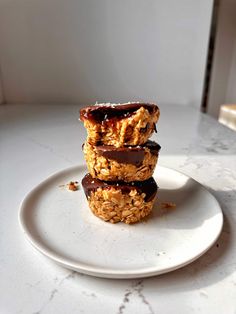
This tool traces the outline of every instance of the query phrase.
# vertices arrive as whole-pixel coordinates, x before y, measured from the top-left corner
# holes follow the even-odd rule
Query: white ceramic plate
[[[19,215],[21,225],[28,239],[40,252],[65,267],[94,276],[112,278],[130,278],[145,277],[165,273],[181,267],[191,262],[199,257],[210,248],[220,234],[223,223],[223,216],[219,205],[215,198],[202,186],[197,182],[183,174],[168,168],[157,167],[154,177],[160,188],[158,194],[161,200],[176,203],[176,209],[161,210],[156,202],[152,215],[147,221],[133,225],[127,225],[123,223],[113,224],[107,223],[94,216],[89,210],[85,196],[81,187],[78,191],[72,192],[61,186],[71,181],[80,181],[87,170],[82,166],[77,166],[59,172],[45,180],[30,192],[22,203]]]

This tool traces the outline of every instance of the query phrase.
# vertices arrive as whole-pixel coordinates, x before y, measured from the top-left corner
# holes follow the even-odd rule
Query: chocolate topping
[[[145,148],[146,147],[150,150],[152,154],[158,155],[159,152],[161,148],[161,146],[157,143],[153,141],[149,140],[144,144],[141,146]]]
[[[114,188],[117,189],[121,189],[122,193],[129,193],[132,189],[137,189],[140,194],[145,193],[146,194],[145,199],[146,202],[150,201],[155,197],[158,187],[155,181],[152,177],[147,180],[143,181],[136,181],[128,183],[121,181],[117,181],[113,182],[109,181],[103,181],[93,178],[90,174],[86,174],[82,180],[82,185],[87,198],[90,196],[90,193],[95,191],[99,188],[106,189]]]
[[[144,149],[140,147],[140,149],[131,147],[130,149],[126,147],[117,148],[113,146],[97,146],[96,149],[99,155],[105,157],[105,158],[115,160],[120,163],[131,164],[138,166],[142,164],[144,157],[145,153]]]
[[[96,150],[98,154],[99,155],[105,157],[105,158],[115,160],[120,163],[131,164],[137,166],[141,165],[144,159],[145,153],[145,148],[148,148],[151,152],[151,154],[158,155],[160,149],[160,145],[154,142],[149,140],[146,144],[138,146],[126,146],[118,148],[114,146],[110,146],[106,145],[96,146]]]
[[[127,103],[125,104],[102,104],[91,106],[85,107],[80,110],[80,120],[86,120],[86,119],[101,123],[104,122],[114,119],[120,119],[128,117],[135,113],[139,108],[143,107],[148,110],[151,115],[159,110],[158,106],[154,104],[144,103]]]

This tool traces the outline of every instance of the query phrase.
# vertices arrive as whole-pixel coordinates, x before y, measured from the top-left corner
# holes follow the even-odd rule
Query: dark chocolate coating
[[[155,197],[158,187],[155,181],[152,177],[147,180],[143,181],[136,181],[128,183],[121,181],[117,181],[113,182],[109,181],[103,181],[93,178],[89,173],[87,174],[86,174],[82,180],[82,184],[85,194],[87,198],[89,197],[90,193],[95,191],[99,188],[105,189],[109,189],[112,187],[116,189],[121,189],[122,192],[127,194],[133,189],[137,189],[140,194],[145,193],[146,194],[145,199],[146,203],[150,201]]]
[[[103,145],[97,146],[96,145],[96,150],[98,154],[99,155],[105,157],[105,158],[115,160],[120,163],[131,164],[137,166],[141,165],[144,159],[145,153],[145,148],[148,148],[153,155],[157,156],[161,147],[160,146],[160,145],[154,142],[155,141],[148,141],[144,145],[136,146],[126,146],[118,148],[114,146]]]
[[[125,104],[104,104],[85,107],[80,110],[80,120],[84,120],[87,119],[92,121],[101,123],[113,119],[122,119],[130,116],[134,113],[140,108],[143,107],[148,110],[151,115],[159,110],[158,106],[154,104],[144,103],[127,103]]]

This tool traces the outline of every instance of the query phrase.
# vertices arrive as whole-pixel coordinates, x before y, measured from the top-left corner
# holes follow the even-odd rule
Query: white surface
[[[125,0],[120,1],[102,0],[1,0],[0,5],[0,38],[1,64],[3,76],[5,97],[8,103],[51,103],[87,103],[106,100],[120,102],[128,100],[157,100],[164,104],[172,103],[179,104],[193,104],[199,106],[201,100],[212,7],[213,0],[148,0]]]
[[[236,195],[236,134],[205,115],[190,107],[176,106],[161,106],[161,116],[158,125],[158,134],[152,138],[161,144],[160,164],[180,170],[206,186],[215,196],[221,204],[224,214],[224,222],[223,231],[215,245],[199,259],[187,266],[173,272],[151,278],[131,280],[116,280],[95,278],[70,271],[56,265],[32,248],[21,231],[18,221],[18,209],[25,195],[50,174],[82,162],[81,144],[86,135],[82,126],[77,120],[79,107],[75,106],[30,106],[10,105],[0,107],[0,172],[1,176],[0,185],[0,292],[0,314],[29,314],[38,313],[43,314],[114,313],[133,314],[166,313],[235,314],[236,286],[236,215],[235,211]]]
[[[219,236],[223,223],[223,216],[218,203],[213,196],[198,183],[192,179],[174,170],[159,166],[154,173],[154,178],[159,185],[158,196],[160,200],[167,200],[176,204],[176,209],[162,210],[156,201],[154,205],[153,214],[149,220],[132,226],[121,223],[115,225],[107,223],[95,217],[88,208],[88,204],[82,188],[72,194],[65,186],[62,190],[61,185],[73,181],[81,182],[87,170],[85,165],[65,169],[51,176],[45,180],[29,193],[23,202],[19,212],[20,223],[28,238],[35,248],[48,257],[65,267],[83,273],[106,278],[138,278],[162,274],[179,268],[195,260],[207,251]]]

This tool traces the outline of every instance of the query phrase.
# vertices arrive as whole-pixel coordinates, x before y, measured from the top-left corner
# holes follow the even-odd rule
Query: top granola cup
[[[160,112],[158,106],[154,104],[144,103],[126,103],[124,104],[100,104],[83,108],[80,111],[80,120],[83,122],[88,134],[87,141],[93,145],[112,145],[117,147],[121,147],[125,145],[141,145],[147,142],[148,139],[156,129],[155,125],[159,118]]]

